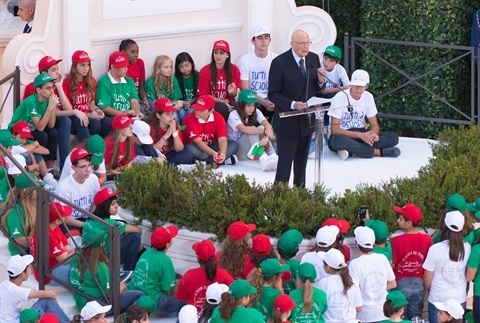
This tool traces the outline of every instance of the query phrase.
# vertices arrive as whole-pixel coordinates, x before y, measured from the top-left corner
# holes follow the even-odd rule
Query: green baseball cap
[[[6,129],[2,129],[1,131],[0,129],[0,144],[1,144],[6,148],[10,146],[16,146],[20,145],[20,142],[12,137],[12,135],[10,131]]]
[[[245,102],[248,104],[257,103],[258,101],[258,99],[256,97],[256,93],[252,90],[248,89],[244,89],[246,90],[242,90],[238,98],[238,102]]]
[[[480,198],[476,198],[474,202],[467,204],[466,205],[466,209],[468,209],[470,211],[475,212],[480,211]]]
[[[26,309],[21,310],[19,319],[20,323],[35,323],[39,321],[40,316],[38,312],[31,308],[26,308]]]
[[[273,258],[269,258],[261,262],[259,267],[261,270],[263,276],[266,277],[271,277],[278,274],[289,270],[291,266],[284,264],[283,265],[279,263],[278,259]]]
[[[456,194],[452,194],[447,198],[446,202],[446,206],[449,211],[453,211],[457,210],[461,212],[465,211],[466,205],[466,201],[464,197],[462,195],[455,193]]]
[[[365,226],[373,230],[375,235],[375,241],[379,241],[387,238],[389,234],[389,230],[385,222],[378,220],[369,220],[365,222]]]
[[[92,154],[91,161],[92,164],[97,165],[101,164],[104,160],[104,153],[106,149],[106,146],[105,141],[101,136],[97,135],[92,135],[88,140],[87,144],[87,148],[88,152]]]
[[[238,299],[257,292],[257,289],[249,284],[247,280],[241,279],[237,279],[239,280],[236,280],[230,285],[229,290],[233,297]]]
[[[398,308],[403,306],[408,305],[408,302],[405,295],[400,291],[398,290],[392,290],[394,291],[389,291],[386,298],[387,300],[391,301],[394,308]]]
[[[37,75],[34,80],[34,88],[36,88],[42,86],[47,83],[56,81],[56,79],[51,77],[49,74],[42,73],[38,75]]]
[[[82,237],[84,246],[85,245],[89,244],[89,247],[94,248],[101,246],[107,240],[108,236],[107,227],[100,223],[93,220],[87,220],[84,224],[82,231]]]
[[[296,251],[300,244],[303,240],[303,236],[301,232],[295,229],[290,229],[282,234],[277,243],[278,249],[282,250],[285,254],[290,255],[294,253]]]
[[[44,183],[40,181],[36,178],[35,174],[28,172],[28,176],[22,173],[15,177],[15,187],[22,189],[33,187],[35,183],[41,186],[44,186]]]
[[[308,279],[312,282],[314,282],[316,278],[317,274],[316,270],[313,264],[305,262],[305,263],[300,264],[300,265],[297,270],[297,275],[300,280],[304,282]]]
[[[326,47],[324,54],[326,54],[334,58],[342,59],[342,51],[339,47],[334,45],[331,45]]]

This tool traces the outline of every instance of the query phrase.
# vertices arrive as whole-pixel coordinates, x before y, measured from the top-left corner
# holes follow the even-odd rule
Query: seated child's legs
[[[137,255],[140,248],[141,238],[140,234],[136,233],[129,233],[120,238],[121,244],[121,261],[124,265],[124,271],[130,271],[134,270],[137,260]]]
[[[167,295],[166,293],[163,293],[160,297],[159,301],[155,310],[155,314],[159,315],[166,314],[174,313],[178,313],[183,306],[186,305],[186,301],[177,300],[175,294],[171,295]]]
[[[212,162],[213,160],[212,156],[211,156],[204,152],[200,149],[194,144],[192,143],[187,143],[189,144],[185,144],[184,149],[190,151],[193,155],[195,159],[203,161]]]
[[[46,313],[51,313],[55,314],[58,318],[60,323],[68,323],[71,321],[61,308],[58,303],[55,299],[47,298],[43,298],[38,300],[34,305],[33,303],[32,309],[33,309],[38,312],[41,316]]]

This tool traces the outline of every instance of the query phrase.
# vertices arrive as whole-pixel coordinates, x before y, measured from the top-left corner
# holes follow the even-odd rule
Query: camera
[[[368,209],[366,206],[361,206],[358,213],[359,219],[365,219],[366,217],[366,216]]]

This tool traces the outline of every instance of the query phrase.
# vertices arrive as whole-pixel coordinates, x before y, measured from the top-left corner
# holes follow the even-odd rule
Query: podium
[[[310,114],[315,113],[315,141],[316,145],[315,152],[315,184],[321,184],[321,174],[322,166],[324,155],[323,151],[324,147],[324,139],[323,126],[324,114],[331,108],[328,106],[322,106],[319,104],[330,102],[330,99],[317,98],[315,97],[308,100],[307,104],[312,106],[306,109],[302,110],[294,110],[286,112],[280,112],[279,115],[280,118],[285,118]]]

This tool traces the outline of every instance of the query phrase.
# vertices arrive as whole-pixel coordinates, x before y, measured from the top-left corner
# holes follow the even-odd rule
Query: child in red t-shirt
[[[109,175],[119,174],[125,169],[131,166],[136,155],[134,147],[133,133],[131,124],[133,123],[133,119],[126,114],[118,114],[113,118],[112,125],[112,133],[105,139],[106,147],[105,154],[104,154],[107,173],[107,179]]]
[[[406,319],[410,320],[415,316],[422,316],[424,304],[425,288],[423,279],[424,271],[422,267],[432,242],[431,237],[427,234],[420,233],[418,229],[419,224],[422,219],[422,211],[417,205],[409,203],[402,207],[394,206],[392,210],[397,211],[399,228],[405,232],[404,234],[391,238],[392,254],[392,264],[397,282],[397,289],[404,293],[407,298],[408,302],[407,308],[405,312]]]

